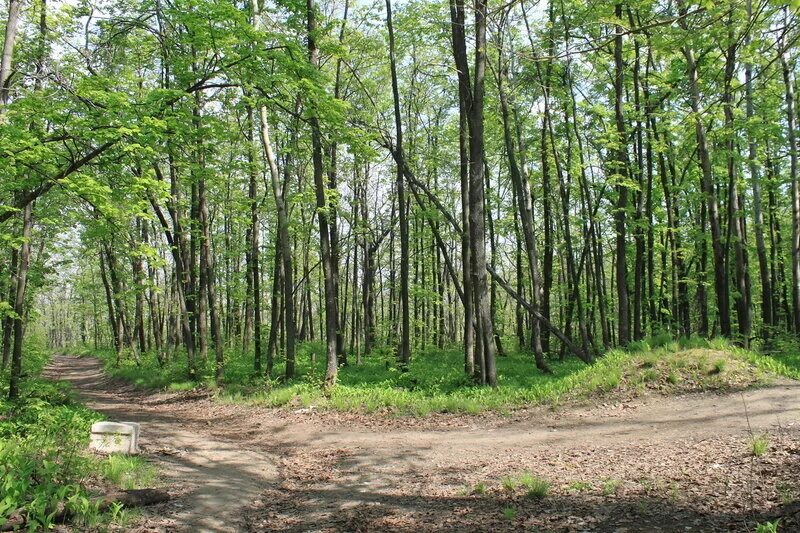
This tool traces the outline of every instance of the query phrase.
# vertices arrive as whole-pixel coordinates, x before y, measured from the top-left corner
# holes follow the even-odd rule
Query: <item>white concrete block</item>
[[[90,448],[105,453],[115,453],[138,454],[138,440],[140,429],[139,424],[127,422],[98,422],[92,425],[91,431]]]
[[[134,454],[138,454],[139,452],[138,447],[138,443],[141,429],[141,425],[139,423],[126,421],[121,422],[121,424],[125,424],[130,426],[134,428],[134,436],[133,445],[129,453]]]

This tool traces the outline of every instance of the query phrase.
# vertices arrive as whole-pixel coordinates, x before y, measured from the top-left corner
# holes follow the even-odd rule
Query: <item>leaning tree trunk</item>
[[[512,132],[508,100],[503,82],[505,72],[500,72],[498,76],[498,88],[502,114],[504,137],[510,173],[517,203],[518,218],[521,222],[523,236],[529,267],[530,277],[532,281],[534,297],[530,303],[539,310],[537,305],[540,285],[533,221],[530,188],[524,161],[522,166],[518,165],[515,153],[514,138]],[[550,372],[544,358],[539,325],[538,321],[534,321],[532,340],[536,365],[541,371]]]
[[[275,200],[278,220],[278,246],[283,270],[284,308],[286,335],[286,363],[285,376],[287,380],[293,378],[295,373],[295,339],[296,335],[294,297],[294,281],[288,217],[285,197],[273,151],[269,132],[266,107],[262,105],[260,109],[261,127],[261,141],[270,172],[273,195]]]

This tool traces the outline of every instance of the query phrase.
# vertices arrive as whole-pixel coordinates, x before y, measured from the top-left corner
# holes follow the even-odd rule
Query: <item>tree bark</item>
[[[622,56],[622,39],[623,27],[618,23],[615,27],[614,50],[615,73],[614,78],[615,112],[615,122],[617,136],[613,172],[617,174],[619,183],[617,189],[618,196],[614,212],[616,240],[616,285],[618,301],[618,344],[624,346],[630,341],[629,304],[627,272],[626,213],[628,205],[627,138],[623,111],[624,79],[624,66]],[[622,19],[622,3],[615,4],[615,16],[618,21]]]
[[[263,105],[260,109],[261,127],[261,139],[264,152],[269,168],[274,199],[276,203],[278,222],[278,247],[283,269],[284,311],[286,334],[286,363],[285,376],[287,380],[293,378],[295,374],[295,340],[296,336],[294,294],[294,281],[291,249],[286,201],[271,143],[267,117],[267,108]]]
[[[322,154],[322,139],[319,119],[316,110],[312,110],[309,120],[312,134],[312,157],[314,181],[316,196],[317,214],[319,225],[321,257],[323,267],[326,335],[327,351],[326,374],[324,382],[324,388],[329,389],[336,385],[338,369],[337,335],[338,323],[338,298],[336,292],[337,283],[335,277],[337,270],[333,263],[329,218],[329,208],[326,192],[327,188],[324,179],[324,168]],[[319,69],[319,57],[316,41],[317,36],[316,9],[315,0],[307,0],[307,29],[309,61],[314,68]]]
[[[4,111],[3,107],[8,104],[11,68],[16,40],[20,9],[22,4],[21,0],[9,0],[7,16],[2,53],[0,57],[0,116]]]
[[[27,279],[30,263],[30,242],[33,224],[32,203],[28,203],[23,210],[22,217],[22,243],[20,247],[17,274],[16,293],[14,303],[14,338],[10,372],[8,396],[10,400],[15,400],[19,397],[22,374],[22,359],[24,328],[25,304],[25,298],[27,286]]]
[[[393,101],[395,123],[396,149],[400,155],[396,160],[397,169],[396,182],[396,189],[400,230],[401,263],[400,268],[400,295],[401,305],[400,338],[397,355],[399,365],[401,369],[407,369],[411,357],[410,350],[409,276],[409,231],[406,210],[407,201],[405,191],[405,183],[403,166],[407,163],[403,149],[403,137],[395,52],[395,40],[392,19],[392,11],[391,0],[386,0],[387,26],[389,37],[390,71],[391,70]]]

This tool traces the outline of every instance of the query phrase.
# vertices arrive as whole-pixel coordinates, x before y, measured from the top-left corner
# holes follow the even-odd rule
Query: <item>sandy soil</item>
[[[592,407],[527,409],[505,417],[440,415],[421,419],[367,416],[310,409],[280,410],[216,403],[205,392],[145,393],[105,376],[97,359],[56,356],[47,370],[48,377],[69,381],[86,404],[111,419],[141,422],[143,454],[159,467],[165,484],[175,496],[171,502],[145,510],[138,531],[752,531],[755,523],[782,516],[783,531],[800,531],[800,383],[786,382],[733,394],[698,394],[675,397],[654,397]],[[530,472],[552,482],[546,498],[529,498],[523,488],[503,488],[502,479]],[[769,433],[769,450],[757,458],[750,451],[750,436]]]

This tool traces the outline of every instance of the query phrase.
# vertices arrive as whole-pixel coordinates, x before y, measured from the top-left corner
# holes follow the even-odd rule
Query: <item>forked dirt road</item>
[[[144,393],[107,377],[97,359],[55,356],[45,375],[69,382],[85,404],[112,419],[141,422],[143,455],[158,466],[174,501],[145,511],[139,531],[497,531],[748,531],[756,522],[784,514],[783,526],[793,523],[800,491],[800,383],[788,382],[728,395],[700,394],[669,398],[659,397],[591,408],[531,409],[507,416],[491,415],[473,417],[442,415],[420,420],[318,412],[314,410],[278,410],[216,403],[204,393]],[[526,497],[524,488],[503,487],[502,478],[525,472],[551,480],[549,495],[543,499]],[[756,459],[749,450],[750,436],[769,432],[769,452]]]

